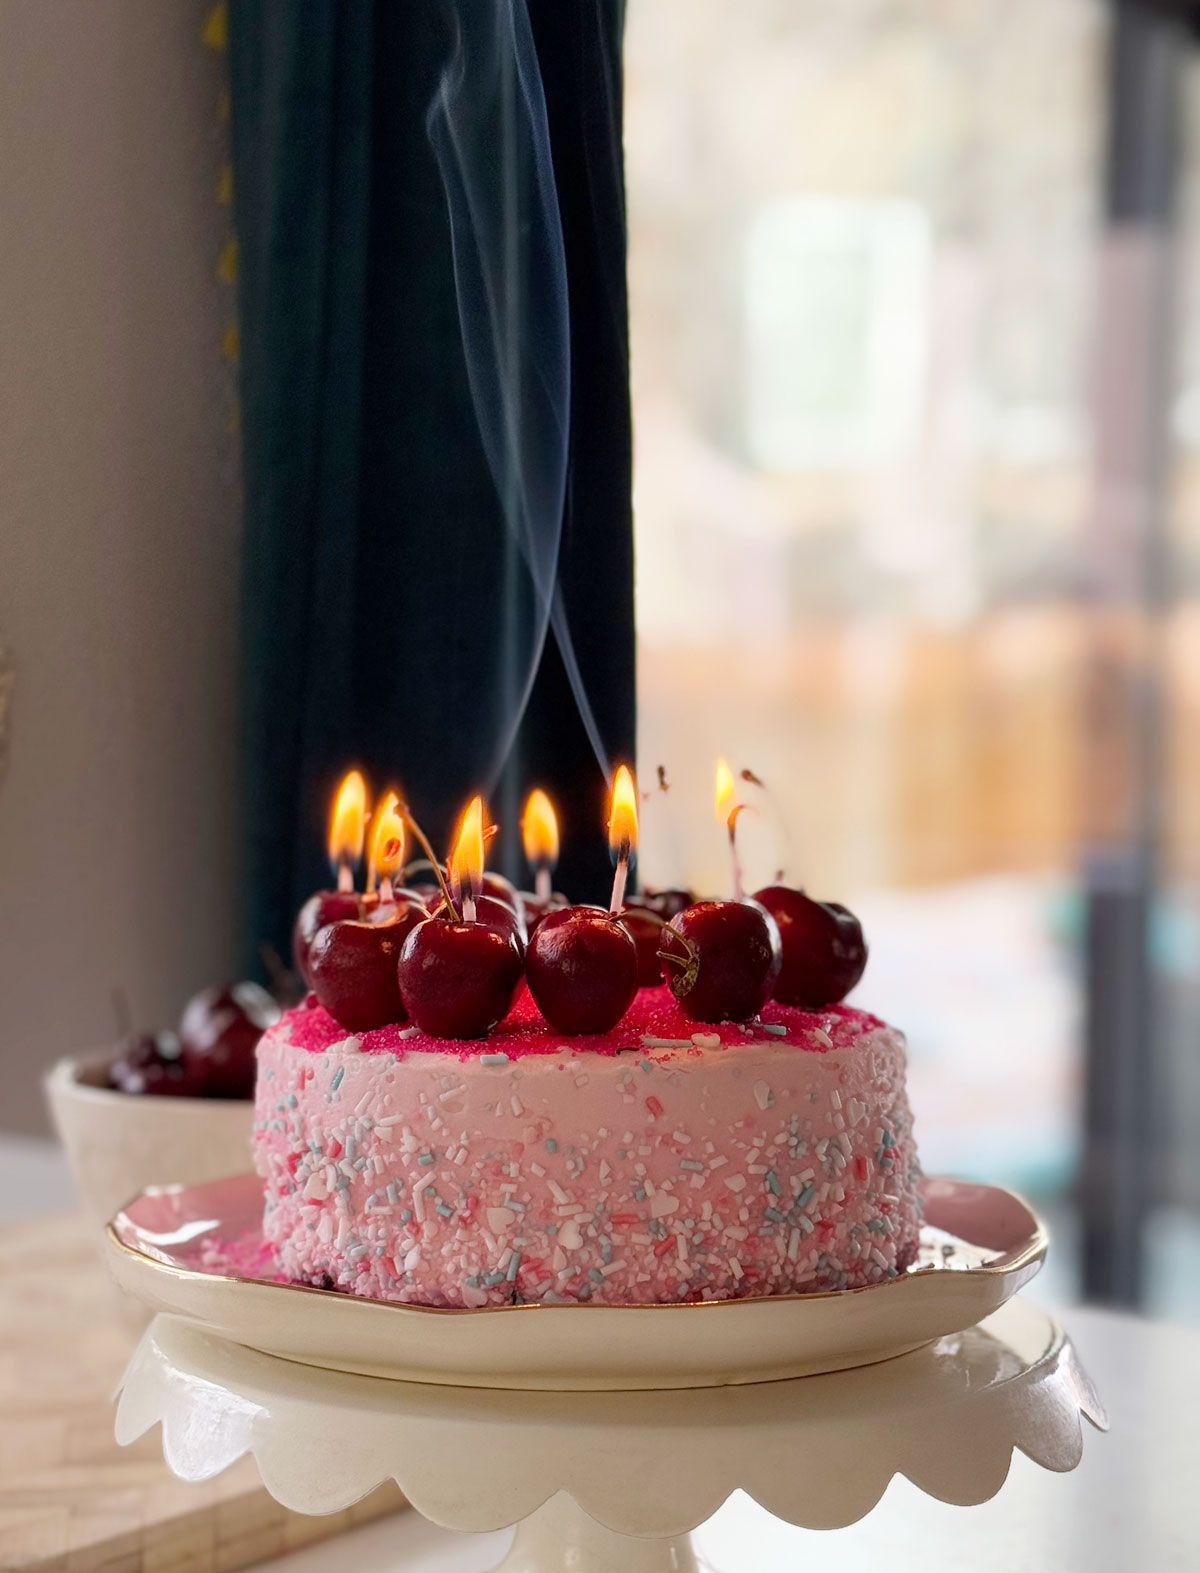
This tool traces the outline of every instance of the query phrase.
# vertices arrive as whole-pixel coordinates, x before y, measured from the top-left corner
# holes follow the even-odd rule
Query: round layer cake
[[[478,1307],[524,1301],[618,1304],[681,1302],[859,1287],[894,1276],[915,1260],[919,1228],[918,1167],[906,1092],[904,1037],[872,1015],[840,1004],[815,1014],[771,1003],[755,1022],[697,1028],[666,988],[642,990],[617,1029],[604,1037],[564,1038],[550,1029],[524,993],[508,1019],[480,1043],[434,1038],[398,1025],[351,1037],[311,998],[267,1030],[259,1049],[254,1154],[266,1188],[265,1233],[293,1279],[371,1297],[439,1307]]]

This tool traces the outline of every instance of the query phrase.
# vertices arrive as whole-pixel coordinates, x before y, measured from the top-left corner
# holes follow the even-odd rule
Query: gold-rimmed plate
[[[1002,1188],[931,1177],[923,1182],[926,1218],[918,1261],[907,1273],[879,1285],[846,1291],[664,1306],[527,1305],[469,1310],[438,1309],[369,1300],[285,1282],[261,1233],[262,1190],[254,1174],[199,1185],[151,1188],[121,1210],[108,1227],[109,1264],[119,1283],[155,1311],[173,1312],[233,1342],[309,1365],[368,1375],[459,1386],[555,1390],[674,1389],[770,1381],[871,1364],[972,1326],[997,1309],[1037,1274],[1049,1244],[1045,1228],[1027,1203]]]

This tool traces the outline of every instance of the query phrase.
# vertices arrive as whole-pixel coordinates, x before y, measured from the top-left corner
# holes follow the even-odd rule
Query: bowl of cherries
[[[242,1172],[250,1165],[256,1042],[281,1011],[276,998],[257,984],[247,982],[202,990],[187,1003],[176,1029],[131,1035],[107,1053],[62,1060],[50,1071],[45,1088],[55,1127],[63,1143],[84,1211],[101,1227],[135,1194],[153,1184],[196,1184]]]

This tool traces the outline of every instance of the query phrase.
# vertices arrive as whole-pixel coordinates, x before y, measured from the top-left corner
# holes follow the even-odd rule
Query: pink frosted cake
[[[642,989],[617,1028],[603,1036],[565,1038],[548,1027],[525,992],[507,1019],[481,1042],[438,1039],[397,1024],[351,1036],[312,998],[267,1030],[259,1050],[254,1153],[266,1190],[265,1232],[291,1278],[369,1297],[443,1307],[480,1307],[520,1301],[675,1302],[858,1287],[897,1275],[915,1258],[920,1215],[903,1035],[878,1019],[842,1004],[811,1012],[771,1002],[753,1023],[706,1025],[687,1018],[667,987]]]

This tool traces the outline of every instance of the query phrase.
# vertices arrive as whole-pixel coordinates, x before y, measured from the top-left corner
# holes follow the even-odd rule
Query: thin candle
[[[337,792],[331,814],[328,839],[328,850],[331,864],[335,870],[338,891],[348,893],[354,890],[353,868],[362,858],[365,841],[366,819],[366,787],[362,773],[352,769],[343,779]]]
[[[534,874],[534,892],[539,902],[548,904],[552,896],[552,873],[559,857],[559,833],[556,813],[552,801],[542,789],[536,788],[530,792],[525,805],[521,823],[523,846],[526,859]]]
[[[616,865],[609,910],[611,916],[617,915],[622,909],[630,864],[636,853],[638,834],[637,793],[636,784],[630,770],[622,764],[618,769],[613,783],[608,831],[610,849],[616,861]]]
[[[734,778],[725,757],[718,757],[716,764],[714,801],[715,814],[718,821],[726,825],[730,850],[733,898],[738,901],[744,899],[744,880],[736,840],[736,821],[742,805],[738,804]]]

